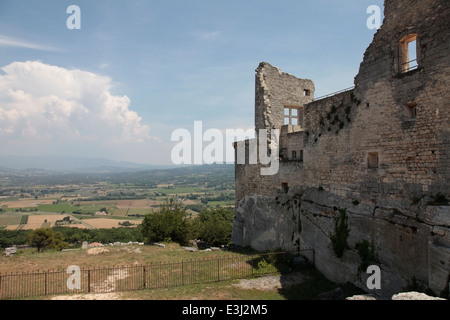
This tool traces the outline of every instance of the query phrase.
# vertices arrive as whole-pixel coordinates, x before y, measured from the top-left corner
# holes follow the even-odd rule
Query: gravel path
[[[258,278],[252,279],[241,279],[238,283],[233,285],[243,289],[249,289],[267,291],[284,288],[301,283],[305,280],[305,276],[297,272],[284,275],[273,275],[263,276]]]

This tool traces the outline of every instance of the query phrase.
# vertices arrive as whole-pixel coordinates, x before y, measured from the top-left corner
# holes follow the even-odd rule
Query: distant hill
[[[216,186],[226,184],[234,184],[234,164],[222,164],[187,166],[175,166],[167,168],[161,166],[129,167],[94,167],[90,169],[84,168],[80,165],[79,169],[73,168],[61,170],[66,167],[59,166],[59,171],[55,170],[41,169],[17,169],[5,168],[2,163],[0,166],[0,187],[11,186],[54,185],[64,185],[71,184],[107,182],[115,184],[121,184],[121,183],[144,187],[155,187],[160,184],[189,185],[201,185]]]
[[[93,172],[97,173],[116,172],[123,172],[150,169],[163,169],[175,166],[161,166],[135,163],[131,162],[120,162],[106,159],[98,158],[70,157],[68,156],[0,156],[0,172],[10,172],[28,170],[30,173],[35,172],[49,171],[56,172],[83,172],[88,173]]]

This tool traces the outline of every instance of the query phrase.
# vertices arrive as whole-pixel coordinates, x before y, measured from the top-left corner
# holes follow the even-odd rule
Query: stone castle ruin
[[[411,279],[415,279],[438,295],[449,290],[450,272],[450,104],[450,0],[385,0],[385,21],[367,49],[353,88],[321,99],[314,99],[315,86],[311,80],[299,79],[283,72],[267,63],[261,63],[256,71],[255,129],[280,129],[279,152],[279,169],[277,175],[261,176],[259,164],[236,164],[236,216],[233,228],[233,243],[242,246],[250,246],[258,250],[284,249],[293,251],[311,248],[315,250],[314,265],[329,279],[341,283],[350,282],[375,295],[389,297],[403,289]],[[381,267],[381,290],[367,290],[367,264]],[[235,146],[248,147],[249,140],[238,142]]]

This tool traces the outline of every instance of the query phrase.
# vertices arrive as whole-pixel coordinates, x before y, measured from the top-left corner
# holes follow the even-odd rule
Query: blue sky
[[[177,128],[192,129],[195,120],[203,121],[204,128],[252,128],[254,121],[254,72],[260,62],[266,61],[288,73],[314,81],[319,96],[352,86],[365,50],[372,40],[375,31],[367,28],[366,22],[370,15],[365,12],[370,5],[384,6],[381,0],[312,1],[292,0],[221,0],[153,0],[69,0],[0,0],[0,122],[0,155],[51,155],[58,154],[93,157],[103,157],[114,160],[159,164],[170,164],[171,134]],[[69,5],[78,5],[81,11],[81,30],[70,30],[65,26],[69,15],[65,12]]]

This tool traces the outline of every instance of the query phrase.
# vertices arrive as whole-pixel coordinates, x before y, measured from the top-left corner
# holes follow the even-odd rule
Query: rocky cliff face
[[[424,198],[413,203],[403,200],[356,201],[338,196],[318,188],[307,188],[295,187],[286,194],[280,192],[275,198],[259,195],[247,196],[237,204],[236,217],[233,230],[233,242],[238,245],[249,246],[261,251],[279,249],[297,252],[304,249],[313,248],[315,252],[314,261],[316,268],[332,281],[343,283],[350,281],[364,290],[380,297],[390,297],[404,288],[411,279],[417,279],[438,294],[447,289],[450,273],[450,207],[431,198]],[[366,285],[367,279],[370,275],[366,273],[368,265],[378,265],[381,270],[381,290],[369,290]],[[344,212],[349,232],[341,246],[342,256],[337,254],[332,240],[341,236],[335,227]]]

